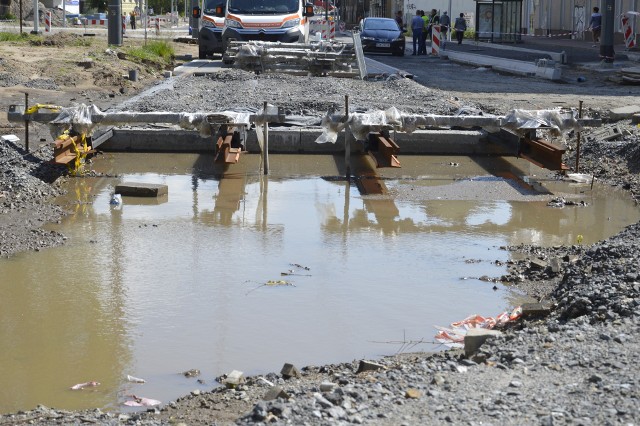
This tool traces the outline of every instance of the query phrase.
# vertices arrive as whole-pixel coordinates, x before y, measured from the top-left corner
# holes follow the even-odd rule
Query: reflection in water
[[[387,354],[398,348],[379,346],[376,341],[431,339],[434,324],[447,324],[473,313],[493,315],[510,306],[515,297],[506,288],[493,292],[493,285],[460,277],[501,276],[505,271],[491,262],[509,259],[499,246],[518,243],[573,244],[578,234],[584,235],[586,243],[607,237],[640,218],[637,209],[622,195],[550,182],[544,184],[552,191],[575,192],[589,202],[589,208],[547,208],[546,198],[535,201],[464,199],[448,200],[419,197],[361,196],[349,181],[325,181],[318,176],[341,176],[333,158],[324,156],[271,156],[271,176],[262,176],[258,156],[246,156],[230,169],[218,169],[209,156],[112,154],[94,165],[99,171],[120,177],[73,179],[65,203],[73,213],[57,228],[70,238],[67,246],[0,261],[0,340],[11,347],[0,354],[0,412],[31,408],[40,403],[61,408],[116,407],[128,392],[167,401],[197,388],[211,389],[215,377],[236,368],[248,374],[276,370],[286,361],[300,366]],[[449,177],[444,159],[403,159],[404,171],[388,171],[386,185],[400,194],[419,186],[454,191],[460,182]],[[124,198],[120,209],[108,205],[115,184],[123,181],[167,184],[170,192],[164,200]],[[279,279],[293,262],[310,267],[310,277],[291,277],[296,287],[263,287],[249,293],[257,284]],[[462,163],[456,178],[486,174],[477,163]],[[71,392],[67,387],[93,379],[103,384],[89,391]],[[204,386],[178,373],[193,368],[201,369]],[[127,373],[148,380],[143,389],[123,381]],[[434,349],[430,344],[415,349]]]

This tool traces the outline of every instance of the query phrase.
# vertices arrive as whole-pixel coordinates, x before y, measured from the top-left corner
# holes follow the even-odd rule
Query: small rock
[[[412,388],[409,388],[405,393],[405,397],[411,399],[417,399],[421,397],[422,395],[420,391],[416,389]]]
[[[189,378],[199,376],[201,373],[199,369],[192,369],[182,373],[184,376]]]

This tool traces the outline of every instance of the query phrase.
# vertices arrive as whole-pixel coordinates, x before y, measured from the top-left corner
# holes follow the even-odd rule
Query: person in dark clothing
[[[429,20],[428,33],[427,37],[431,39],[432,38],[433,28],[434,25],[440,25],[440,18],[437,14],[437,10],[432,8]]]
[[[446,40],[448,29],[449,31],[450,23],[451,23],[450,18],[447,11],[444,11],[442,16],[440,17],[440,21],[442,37],[443,40]]]
[[[455,21],[454,28],[456,31],[456,38],[458,42],[458,44],[462,44],[462,41],[464,37],[464,32],[465,32],[467,28],[466,21],[464,18],[464,13],[460,13],[460,15]]]
[[[136,29],[136,16],[134,12],[132,12],[130,16],[130,21],[131,29],[134,30]]]
[[[401,30],[403,26],[403,22],[402,11],[397,11],[395,19],[397,23],[400,28]]]

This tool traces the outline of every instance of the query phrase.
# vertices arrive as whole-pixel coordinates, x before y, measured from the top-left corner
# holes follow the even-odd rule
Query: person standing
[[[412,55],[417,55],[421,42],[424,23],[420,14],[421,10],[418,10],[413,18],[411,22],[411,26],[413,39],[413,51]]]
[[[437,14],[437,10],[432,8],[429,20],[428,37],[432,40],[433,26],[441,24],[440,23],[440,19],[438,15]]]
[[[420,42],[419,54],[426,55],[426,44],[427,34],[429,27],[429,18],[430,17],[425,14],[424,10],[421,10],[421,17],[423,21],[423,25],[422,36]]]
[[[442,38],[443,41],[446,40],[447,33],[449,29],[451,23],[450,18],[447,11],[444,11],[440,19],[441,30]]]
[[[131,12],[130,17],[130,21],[131,29],[134,30],[136,29],[136,17],[135,12]]]
[[[464,37],[464,32],[465,32],[467,28],[466,21],[464,18],[464,13],[460,13],[459,17],[455,20],[454,28],[456,31],[456,38],[458,42],[458,44],[462,44],[462,41]]]
[[[397,11],[395,19],[400,29],[402,30],[403,26],[403,22],[402,11]]]
[[[599,7],[593,7],[593,12],[591,16],[589,24],[589,28],[592,31],[593,43],[592,47],[596,47],[600,40],[602,20],[602,16],[599,12]]]

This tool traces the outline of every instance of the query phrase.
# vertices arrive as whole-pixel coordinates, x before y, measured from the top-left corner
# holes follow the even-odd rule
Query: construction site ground
[[[637,257],[638,224],[616,238],[590,247],[579,246],[552,248],[523,247],[513,248],[535,259],[561,259],[561,270],[540,272],[523,264],[515,264],[513,274],[548,290],[536,294],[559,307],[548,317],[526,321],[489,344],[480,357],[468,360],[456,353],[402,355],[379,360],[384,367],[372,366],[370,372],[356,374],[357,362],[307,368],[301,377],[287,381],[272,372],[265,380],[253,379],[236,389],[197,392],[148,412],[117,414],[92,410],[75,412],[42,407],[17,414],[0,416],[0,424],[77,424],[87,422],[102,424],[212,424],[281,422],[295,424],[524,424],[636,424],[640,418],[638,407],[638,334],[640,293]],[[219,111],[234,106],[260,106],[264,100],[279,105],[296,114],[319,115],[342,105],[344,95],[349,94],[355,107],[367,110],[395,106],[403,112],[453,114],[464,108],[501,115],[512,109],[576,108],[582,99],[586,115],[608,119],[610,109],[639,103],[640,88],[609,81],[614,71],[598,68],[599,58],[594,54],[589,66],[567,65],[562,82],[556,82],[498,74],[484,67],[463,66],[434,57],[414,56],[396,57],[377,55],[371,57],[415,75],[414,81],[387,74],[369,82],[321,77],[315,78],[253,74],[221,66],[218,74],[198,78],[187,76],[174,79],[173,88],[131,103],[133,108],[143,111],[169,110],[191,112],[203,110]],[[117,57],[99,37],[88,47],[63,36],[55,45],[0,44],[0,105],[5,111],[10,104],[23,104],[27,91],[30,103],[46,103],[68,106],[74,103],[93,103],[103,110],[116,106],[163,80],[163,70]],[[65,243],[63,236],[41,231],[42,223],[59,220],[63,212],[48,202],[58,191],[65,172],[44,167],[52,137],[44,126],[32,125],[31,154],[24,152],[23,125],[10,122],[0,113],[0,135],[16,134],[22,141],[3,145],[0,161],[0,243],[3,257]],[[640,129],[628,119],[616,122],[624,136],[613,144],[597,140],[583,144],[582,172],[594,174],[601,181],[626,190],[637,199],[640,193]],[[174,44],[177,58],[197,54],[197,45]],[[576,134],[563,141],[568,145],[567,164],[575,164]],[[92,53],[99,58],[90,69],[78,63]],[[140,70],[137,83],[126,78],[130,69]],[[282,398],[264,402],[268,390]],[[579,49],[591,49],[585,40]]]

